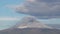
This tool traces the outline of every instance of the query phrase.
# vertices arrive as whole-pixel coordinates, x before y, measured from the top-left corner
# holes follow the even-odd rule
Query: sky
[[[24,1],[22,0],[0,0],[0,17],[16,17],[21,14],[18,14],[17,14],[13,12],[13,10],[6,8],[6,5],[14,5],[15,4],[16,5],[21,3],[22,2]],[[22,16],[23,15],[21,15],[21,16]]]
[[[15,12],[13,12],[15,11],[6,7],[8,5],[17,5],[25,1],[23,0],[0,0],[0,29],[7,28],[13,26],[15,23],[16,25],[16,22],[20,20],[20,19],[26,15],[22,14],[19,14]]]
[[[16,7],[14,5],[18,6],[19,5],[23,3],[24,3],[25,0],[0,0],[0,29],[8,28],[14,25],[24,17],[29,15],[25,14],[15,12],[14,8],[12,8],[12,9],[9,7],[7,7],[13,5],[11,6]],[[57,19],[39,19],[39,21],[40,21],[47,24],[60,24],[59,21],[60,23],[60,18],[55,18]]]

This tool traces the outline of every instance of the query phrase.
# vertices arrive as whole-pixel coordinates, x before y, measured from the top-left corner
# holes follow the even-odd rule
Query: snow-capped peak
[[[52,28],[50,27],[49,27],[44,24],[43,24],[34,17],[30,17],[32,16],[28,17],[24,17],[22,20],[22,23],[17,26],[17,28]]]

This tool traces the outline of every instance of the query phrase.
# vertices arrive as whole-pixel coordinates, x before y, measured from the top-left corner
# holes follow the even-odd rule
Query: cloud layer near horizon
[[[15,7],[15,8],[18,13],[27,14],[38,17],[39,18],[60,18],[60,0],[28,0],[26,1],[20,5],[19,6],[17,5],[19,7]]]
[[[2,17],[0,17],[0,21],[15,21],[20,19],[16,18],[10,18],[12,17],[7,18],[6,16],[6,18]]]

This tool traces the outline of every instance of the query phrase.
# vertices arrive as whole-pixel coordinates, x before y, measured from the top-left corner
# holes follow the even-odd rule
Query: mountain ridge
[[[0,30],[0,34],[59,34],[60,32],[60,30],[59,29],[55,29],[45,25],[46,24],[43,24],[39,21],[34,18],[36,17],[26,17],[22,19],[21,23],[19,22],[14,26],[10,28],[4,30]]]

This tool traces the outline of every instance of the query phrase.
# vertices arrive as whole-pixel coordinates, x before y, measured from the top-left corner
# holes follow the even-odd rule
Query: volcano
[[[25,17],[22,19],[20,25],[18,22],[17,26],[16,24],[17,28],[21,28],[19,29],[24,28],[52,28],[48,26],[47,26],[39,21],[38,21],[36,17],[32,16],[27,16],[29,17]]]
[[[14,26],[11,28],[3,30],[0,31],[0,34],[60,34],[60,30],[59,29],[55,29],[51,27],[47,26],[44,24],[43,24],[34,17],[32,16],[28,16],[30,17],[25,17],[19,22]]]

